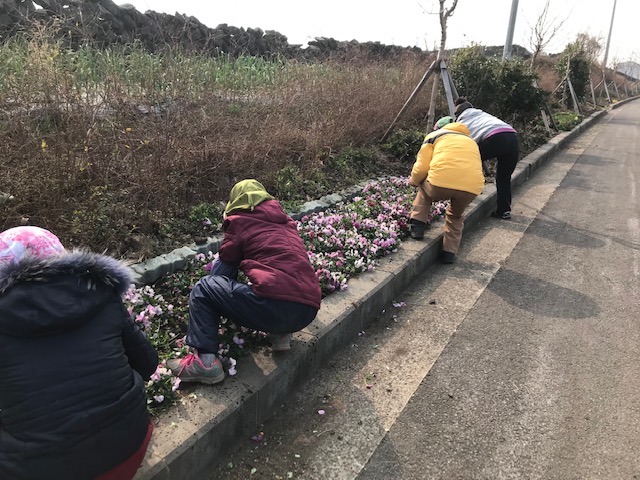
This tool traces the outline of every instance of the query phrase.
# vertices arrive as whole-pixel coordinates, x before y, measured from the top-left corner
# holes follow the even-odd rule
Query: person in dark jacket
[[[26,226],[13,228],[0,233],[0,421],[0,478],[38,480],[131,479],[142,462],[152,431],[146,405],[145,381],[156,369],[159,357],[127,312],[121,297],[133,282],[130,270],[115,259],[85,251],[66,251],[53,233],[37,227]]]
[[[491,213],[492,217],[507,220],[511,219],[511,176],[519,159],[519,142],[516,130],[510,125],[495,116],[476,108],[464,97],[459,97],[455,102],[454,113],[456,117],[456,121],[465,124],[468,128],[472,137],[479,146],[482,161],[494,158],[498,161],[495,181],[497,196],[496,210]]]
[[[249,179],[237,183],[232,189],[225,209],[223,226],[224,236],[219,254],[209,274],[198,281],[190,293],[189,316],[186,343],[195,350],[185,358],[167,361],[167,365],[181,380],[211,384],[220,383],[225,377],[223,367],[216,355],[220,348],[218,336],[220,317],[224,316],[237,325],[269,333],[273,351],[287,351],[290,347],[291,333],[301,330],[313,321],[320,307],[321,289],[295,222],[257,180]],[[245,274],[251,284],[237,281],[239,269]]]

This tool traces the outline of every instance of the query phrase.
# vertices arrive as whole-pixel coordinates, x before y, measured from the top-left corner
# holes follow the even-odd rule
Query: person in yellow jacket
[[[435,131],[428,134],[425,138],[412,169],[409,183],[418,188],[409,221],[411,237],[418,240],[423,239],[432,202],[435,201],[450,200],[450,205],[447,209],[444,230],[442,261],[446,263],[454,263],[462,237],[464,212],[467,207],[483,189],[484,181],[480,152],[476,143],[470,136],[469,130],[464,124],[454,121],[452,117],[444,117],[435,124]]]

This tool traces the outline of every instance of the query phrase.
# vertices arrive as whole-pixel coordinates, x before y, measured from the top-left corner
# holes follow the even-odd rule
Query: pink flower
[[[181,382],[181,379],[178,377],[174,377],[172,380],[172,391],[174,391],[178,390]]]
[[[236,360],[230,357],[229,359],[230,367],[228,368],[228,372],[227,372],[229,376],[234,376],[237,374],[236,365]]]

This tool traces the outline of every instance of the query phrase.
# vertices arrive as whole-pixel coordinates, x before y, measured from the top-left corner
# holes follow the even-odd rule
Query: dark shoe
[[[422,240],[424,237],[424,233],[426,229],[427,225],[426,223],[415,219],[410,219],[409,224],[410,234],[411,238],[418,240]]]
[[[451,264],[455,262],[456,258],[456,254],[452,253],[453,252],[442,251],[441,255],[441,259],[442,263],[447,264]]]
[[[508,211],[501,213],[495,211],[491,213],[491,217],[508,220],[511,219],[511,213],[512,212]]]

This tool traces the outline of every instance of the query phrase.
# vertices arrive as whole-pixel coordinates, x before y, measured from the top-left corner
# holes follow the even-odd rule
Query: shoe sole
[[[290,344],[285,346],[272,346],[272,351],[277,352],[289,351],[291,348]]]
[[[451,257],[451,255],[444,255],[444,253],[450,253],[448,252],[443,252],[443,254],[440,258],[441,262],[444,264],[451,264],[455,263],[456,259],[456,255],[454,253]]]
[[[191,377],[185,378],[179,377],[182,382],[196,382],[210,385],[220,383],[225,379],[226,375],[223,373],[222,375],[215,377],[206,376],[198,377]]]

